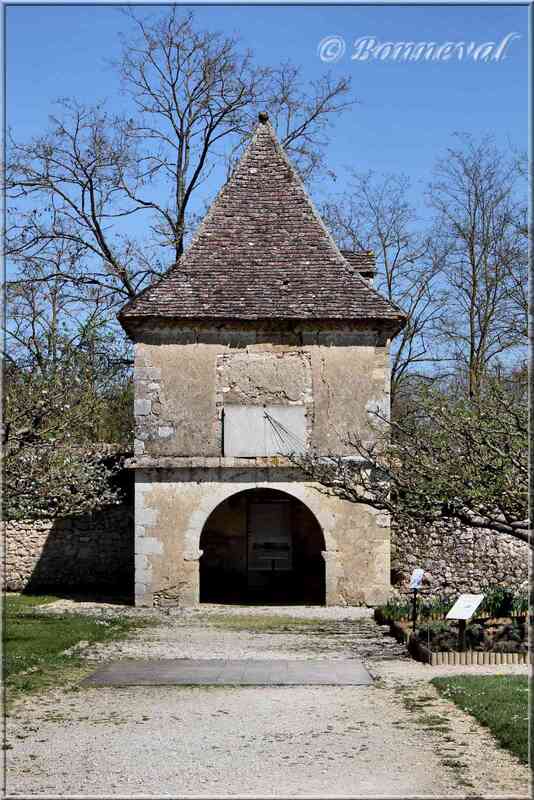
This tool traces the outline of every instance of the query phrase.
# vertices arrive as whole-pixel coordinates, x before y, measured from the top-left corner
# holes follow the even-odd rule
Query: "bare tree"
[[[511,309],[510,328],[514,331],[518,341],[528,341],[529,299],[528,295],[529,287],[528,273],[529,267],[529,253],[532,242],[532,231],[529,219],[528,198],[532,190],[532,166],[526,153],[518,153],[513,160],[521,194],[521,198],[517,204],[517,215],[513,221],[515,228],[515,256],[508,261],[509,283]]]
[[[92,109],[75,100],[62,100],[48,132],[27,143],[19,143],[11,133],[9,137],[7,179],[10,214],[7,235],[7,254],[34,256],[51,241],[69,241],[81,249],[87,269],[83,282],[103,289],[119,303],[130,297],[180,258],[191,220],[191,201],[219,159],[223,163],[242,148],[251,131],[259,109],[270,109],[287,148],[298,158],[302,171],[309,175],[321,165],[327,122],[352,104],[348,80],[326,78],[305,88],[296,68],[288,63],[275,69],[258,66],[237,39],[198,29],[191,14],[184,16],[173,6],[163,16],[144,20],[131,10],[126,13],[134,31],[122,39],[122,51],[116,62],[126,97],[127,114],[109,114],[102,105]],[[149,222],[147,239],[142,241],[131,236],[131,219],[141,216]]]
[[[127,447],[131,437],[132,419],[127,403],[131,390],[131,346],[122,336],[117,323],[109,322],[111,300],[102,288],[83,284],[84,266],[79,260],[79,248],[69,241],[56,240],[42,248],[38,256],[17,258],[17,273],[6,281],[6,316],[4,362],[7,376],[17,376],[18,381],[32,390],[37,384],[52,392],[60,385],[66,392],[66,400],[84,384],[88,408],[92,407],[94,412],[89,425],[90,436],[83,441],[120,442]],[[67,271],[71,274],[68,280],[61,276]],[[74,439],[81,431],[70,431]],[[13,405],[11,416],[17,410]]]
[[[183,16],[173,6],[163,17],[145,20],[129,9],[126,13],[136,33],[122,37],[122,52],[115,65],[120,75],[124,92],[133,103],[134,115],[123,122],[124,135],[134,148],[133,158],[121,173],[122,188],[132,202],[153,211],[153,230],[163,245],[172,249],[172,260],[177,262],[183,250],[187,208],[191,195],[208,172],[214,149],[223,139],[240,135],[267,80],[268,71],[254,65],[250,51],[240,52],[237,40],[195,28],[193,14]],[[161,188],[162,202],[157,199],[157,188]]]
[[[360,173],[351,171],[346,193],[325,203],[323,210],[324,217],[339,245],[350,250],[370,250],[375,254],[378,269],[377,289],[390,300],[400,306],[408,314],[408,322],[395,339],[391,359],[391,396],[393,405],[404,382],[418,369],[426,369],[438,359],[432,348],[433,326],[439,315],[441,290],[438,283],[439,267],[431,260],[428,239],[419,229],[416,215],[406,198],[409,192],[409,179],[402,175],[390,175],[378,176],[372,172]]]
[[[139,248],[125,234],[120,226],[126,218],[145,210],[142,204],[133,202],[123,191],[122,176],[130,160],[130,145],[116,117],[111,117],[100,108],[87,108],[74,101],[63,100],[59,104],[61,113],[50,118],[51,126],[48,133],[25,144],[17,144],[10,135],[7,171],[7,183],[9,210],[6,242],[8,255],[38,258],[51,242],[69,242],[77,248],[78,258],[83,257],[88,268],[85,274],[76,276],[76,280],[105,290],[123,300],[134,296],[141,285],[155,270],[139,257]],[[68,268],[52,274],[68,279],[72,276]]]
[[[468,395],[473,398],[479,391],[485,374],[491,365],[515,352],[525,343],[524,330],[518,310],[526,300],[526,238],[520,222],[523,218],[516,193],[517,170],[512,160],[498,150],[490,137],[477,142],[468,135],[460,135],[457,147],[448,149],[447,156],[438,162],[429,193],[429,202],[438,214],[433,237],[435,259],[441,268],[449,289],[440,324],[440,339],[466,371]]]
[[[122,53],[117,65],[125,93],[134,101],[137,117],[127,122],[126,135],[139,144],[135,166],[135,189],[130,185],[131,176],[125,176],[124,189],[134,203],[144,203],[156,212],[157,230],[166,245],[173,247],[176,261],[183,251],[187,209],[191,195],[206,176],[213,161],[215,147],[225,139],[231,147],[230,165],[252,132],[259,107],[269,111],[285,148],[297,161],[303,173],[308,176],[322,164],[322,149],[326,144],[325,129],[331,116],[347,109],[353,104],[349,97],[350,85],[347,78],[332,80],[330,75],[304,88],[299,68],[287,62],[275,69],[255,66],[251,50],[242,50],[237,37],[225,37],[215,32],[197,30],[192,13],[182,17],[174,7],[160,19],[146,21],[133,12],[126,12],[137,30],[137,37],[124,37]],[[153,190],[147,198],[141,190],[159,179],[165,188],[166,205],[155,202]]]
[[[86,287],[84,294],[80,291],[82,284],[72,286],[76,273],[81,271],[77,259],[77,249],[69,242],[58,240],[41,249],[39,256],[17,259],[15,276],[6,281],[6,341],[5,355],[11,362],[24,369],[37,371],[44,375],[53,373],[60,367],[66,352],[82,347],[88,338],[107,325],[109,310],[99,289]],[[62,271],[71,271],[71,281],[61,277]]]
[[[352,502],[388,512],[398,521],[419,522],[451,517],[468,526],[487,529],[497,534],[507,534],[523,542],[531,542],[528,497],[528,416],[525,375],[517,374],[507,380],[488,378],[474,398],[448,396],[434,387],[423,393],[405,416],[391,421],[377,412],[375,438],[371,441],[364,440],[356,431],[347,440],[353,454],[350,458],[331,454],[309,453],[291,458],[309,478],[321,484],[324,491]]]
[[[114,298],[104,288],[85,280],[87,271],[82,254],[83,248],[74,241],[57,239],[42,245],[39,252],[30,257],[23,254],[14,259],[14,268],[6,283],[6,302],[5,357],[19,368],[52,377],[76,349],[92,359],[95,374],[100,374],[103,379],[128,369],[131,363],[128,347],[109,320]]]
[[[325,154],[329,142],[328,129],[333,118],[351,108],[357,101],[352,98],[350,79],[346,77],[335,78],[328,72],[315,81],[306,81],[303,77],[301,68],[287,61],[269,71],[265,90],[256,105],[266,110],[284,148],[296,166],[304,181],[311,182],[316,178],[325,174],[335,178],[334,170],[328,169]],[[241,139],[234,148],[228,160],[228,168],[230,172],[242,148],[250,137],[256,119],[252,114],[244,128]]]

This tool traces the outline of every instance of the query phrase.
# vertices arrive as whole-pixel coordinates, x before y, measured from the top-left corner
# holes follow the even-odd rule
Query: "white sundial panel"
[[[262,457],[304,452],[306,439],[306,418],[304,405],[284,406],[280,405],[250,406],[228,404],[224,408],[224,456],[229,457]]]

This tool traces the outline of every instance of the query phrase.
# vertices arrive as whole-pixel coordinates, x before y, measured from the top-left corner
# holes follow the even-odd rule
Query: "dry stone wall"
[[[102,588],[126,594],[133,593],[134,569],[134,531],[133,508],[126,504],[113,506],[93,514],[53,520],[27,521],[4,521],[4,587],[10,591],[53,589],[80,591]]]
[[[90,590],[97,587],[124,593],[132,592],[134,584],[134,529],[133,508],[125,503],[94,514],[52,521],[9,521],[4,523],[4,585],[7,590],[40,589]],[[409,577],[414,567],[422,567],[431,577],[431,592],[438,594],[454,595],[462,592],[477,592],[498,585],[516,588],[528,580],[528,546],[510,537],[479,529],[467,528],[451,521],[442,521],[432,526],[406,527],[392,526],[392,562],[393,594],[407,593]]]
[[[430,587],[432,594],[453,595],[465,592],[477,593],[494,586],[505,586],[516,589],[528,580],[528,545],[504,534],[497,534],[487,530],[467,527],[450,520],[442,520],[433,525],[410,527],[392,526],[392,580],[394,592],[404,594],[409,592],[408,584],[411,573],[415,567],[423,568],[430,576]]]

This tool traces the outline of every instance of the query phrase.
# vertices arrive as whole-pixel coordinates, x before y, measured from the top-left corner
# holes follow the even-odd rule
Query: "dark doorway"
[[[285,604],[304,604],[325,605],[325,563],[321,553],[325,548],[322,531],[314,515],[302,502],[281,491],[269,489],[258,489],[240,492],[221,503],[210,515],[204,526],[200,541],[200,549],[204,551],[200,561],[200,601],[216,603]]]

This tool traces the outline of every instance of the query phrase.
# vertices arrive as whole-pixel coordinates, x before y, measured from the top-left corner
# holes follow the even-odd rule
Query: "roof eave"
[[[144,329],[158,327],[171,327],[182,328],[196,325],[221,327],[226,325],[236,327],[255,325],[264,325],[268,327],[276,327],[279,323],[289,325],[327,326],[334,328],[350,325],[360,327],[377,327],[390,330],[392,338],[404,327],[408,317],[404,314],[388,317],[372,317],[368,316],[354,317],[339,317],[325,316],[321,317],[291,316],[285,315],[273,317],[261,316],[223,315],[217,316],[200,314],[188,316],[135,314],[127,315],[120,312],[117,316],[119,322],[127,334],[131,338]]]

